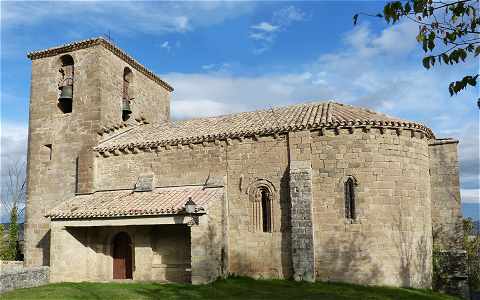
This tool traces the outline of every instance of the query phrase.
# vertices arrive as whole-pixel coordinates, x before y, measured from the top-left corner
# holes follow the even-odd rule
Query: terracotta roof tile
[[[258,135],[263,135],[308,129],[339,127],[348,127],[369,125],[383,127],[406,128],[416,129],[422,131],[430,138],[434,138],[433,132],[427,127],[421,124],[392,117],[366,109],[333,102],[318,102],[294,105],[251,112],[246,112],[222,116],[160,123],[154,124],[140,125],[120,135],[102,141],[93,149],[100,152],[135,146],[140,148],[145,147],[194,143],[213,140]]]
[[[223,196],[223,187],[212,187],[191,186],[187,187],[163,188],[157,188],[150,192],[134,192],[131,190],[124,190],[97,192],[86,195],[78,195],[62,203],[50,211],[46,216],[52,219],[73,219],[96,218],[122,217],[131,216],[148,216],[177,214],[183,211],[185,203],[190,196],[199,207],[199,212],[208,207],[208,203]]]

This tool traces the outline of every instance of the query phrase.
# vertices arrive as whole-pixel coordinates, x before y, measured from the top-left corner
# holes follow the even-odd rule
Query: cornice
[[[74,51],[100,45],[102,46],[127,63],[135,69],[149,78],[165,88],[170,92],[174,91],[173,87],[163,80],[157,75],[138,62],[132,57],[111,42],[102,37],[99,37],[70,43],[59,46],[38,51],[33,51],[27,54],[27,57],[32,60],[40,59]]]

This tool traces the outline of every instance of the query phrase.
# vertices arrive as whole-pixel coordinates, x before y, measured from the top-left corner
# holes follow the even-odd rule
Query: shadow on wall
[[[425,234],[426,225],[422,222],[423,225],[422,232],[415,231],[415,225],[422,221],[413,219],[413,217],[407,218],[400,209],[396,215],[392,215],[392,240],[400,257],[400,262],[399,277],[401,286],[407,287],[426,288],[430,288],[432,276],[431,261],[431,243]]]
[[[281,233],[282,238],[281,247],[282,254],[281,259],[283,276],[286,278],[291,278],[293,275],[293,266],[291,248],[291,210],[290,208],[291,204],[290,193],[289,172],[290,171],[286,170],[283,175],[281,179],[280,188],[280,198],[281,220]]]
[[[327,253],[326,257],[322,259],[317,267],[321,270],[317,277],[320,277],[320,280],[346,282],[361,284],[373,284],[380,283],[383,278],[383,273],[377,262],[370,254],[369,249],[372,247],[371,242],[363,233],[357,232],[350,232],[350,238],[342,240],[340,236],[329,239],[325,245]]]
[[[275,228],[273,233],[253,232],[244,233],[242,240],[242,245],[240,248],[230,249],[230,264],[232,275],[248,276],[256,278],[283,278],[288,279],[292,277],[291,240],[290,205],[289,186],[289,174],[287,169],[283,174],[280,184],[280,188],[278,192],[280,212],[280,227]],[[281,251],[279,262],[275,261],[278,254],[272,251]],[[265,248],[271,240],[273,248]],[[275,248],[277,242],[280,243],[280,248]],[[266,240],[262,247],[262,237]],[[252,244],[249,239],[253,240]]]
[[[45,266],[49,266],[50,264],[50,244],[51,234],[51,230],[49,229],[45,235],[40,239],[36,246],[38,248],[42,249],[42,265]]]

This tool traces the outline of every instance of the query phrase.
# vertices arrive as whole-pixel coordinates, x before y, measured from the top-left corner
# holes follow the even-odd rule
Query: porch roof
[[[201,213],[207,208],[209,202],[223,197],[224,187],[183,186],[183,187],[156,188],[152,191],[146,192],[137,192],[130,190],[101,191],[90,194],[78,195],[62,203],[51,210],[46,216],[52,219],[82,219],[145,216],[174,215],[184,212],[184,205],[190,196],[197,205],[197,212]]]

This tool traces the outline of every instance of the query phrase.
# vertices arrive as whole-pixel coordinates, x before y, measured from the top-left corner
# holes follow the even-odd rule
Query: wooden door
[[[113,279],[132,279],[132,249],[131,240],[127,233],[121,232],[114,237],[113,244]]]

